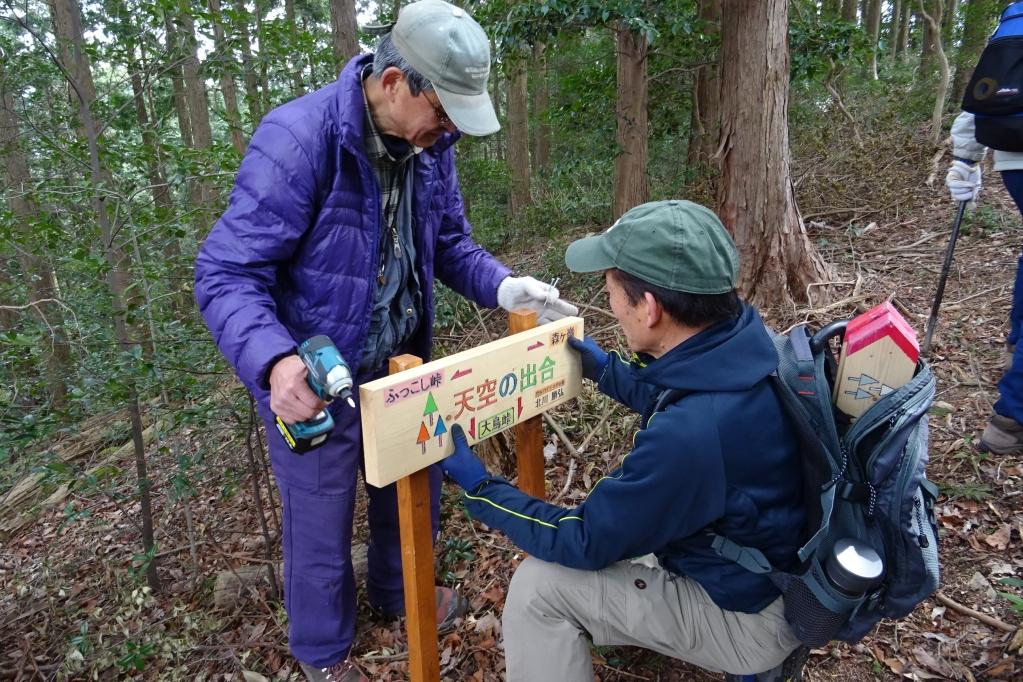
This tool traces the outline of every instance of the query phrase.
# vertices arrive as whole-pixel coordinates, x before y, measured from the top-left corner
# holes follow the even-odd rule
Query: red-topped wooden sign
[[[852,319],[847,326],[842,347],[833,398],[838,409],[854,418],[858,417],[882,397],[902,386],[913,376],[919,356],[919,346],[915,331],[890,303],[886,302]]]

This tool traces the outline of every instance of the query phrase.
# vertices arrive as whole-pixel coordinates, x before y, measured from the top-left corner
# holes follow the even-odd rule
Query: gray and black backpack
[[[741,546],[725,537],[713,534],[713,546],[719,555],[757,573],[769,575],[784,595],[786,619],[798,638],[808,646],[821,646],[833,639],[856,643],[883,618],[903,618],[937,589],[939,578],[937,523],[932,509],[939,490],[924,475],[928,457],[928,411],[935,394],[935,379],[927,363],[920,359],[913,377],[906,384],[880,398],[854,422],[834,408],[831,398],[837,368],[828,340],[845,332],[845,320],[827,326],[812,337],[804,325],[774,336],[780,364],[771,379],[800,440],[807,520],[796,567],[791,571],[776,570],[758,549]],[[675,396],[658,401],[666,405]]]

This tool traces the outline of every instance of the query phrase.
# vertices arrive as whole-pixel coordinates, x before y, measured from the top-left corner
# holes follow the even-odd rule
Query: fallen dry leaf
[[[947,679],[952,679],[956,676],[955,671],[947,661],[937,657],[922,647],[915,647],[912,652],[915,659],[923,666]]]
[[[1008,651],[1013,652],[1019,651],[1023,646],[1023,629],[1017,628],[1008,647]]]
[[[1004,551],[1009,545],[1011,533],[1011,527],[1008,523],[1001,524],[994,533],[984,536],[984,542],[994,548],[1000,551]]]

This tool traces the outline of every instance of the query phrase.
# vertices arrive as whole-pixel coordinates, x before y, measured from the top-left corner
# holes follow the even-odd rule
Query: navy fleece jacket
[[[596,483],[583,503],[570,510],[527,496],[502,478],[492,477],[464,495],[466,507],[475,518],[502,531],[517,545],[537,558],[581,569],[599,569],[622,560],[654,552],[665,569],[695,579],[722,609],[756,613],[779,595],[769,578],[754,574],[719,556],[709,546],[708,527],[740,544],[761,549],[777,568],[787,568],[794,558],[804,520],[800,470],[795,434],[767,378],[778,363],[773,343],[755,309],[745,304],[741,316],[704,330],[657,359],[628,363],[614,352],[598,384],[602,392],[642,414],[642,427],[634,436],[634,446],[618,468]],[[666,389],[679,389],[686,394],[654,415],[655,400]]]

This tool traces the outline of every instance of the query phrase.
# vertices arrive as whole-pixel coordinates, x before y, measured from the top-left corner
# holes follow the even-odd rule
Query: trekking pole
[[[937,317],[943,295],[959,232],[967,201],[960,201],[947,248],[942,269],[940,276],[936,293],[928,321],[922,350],[922,354],[928,354],[934,329],[937,321]]]

